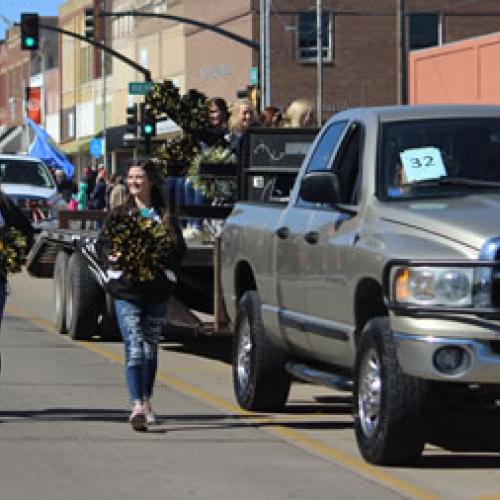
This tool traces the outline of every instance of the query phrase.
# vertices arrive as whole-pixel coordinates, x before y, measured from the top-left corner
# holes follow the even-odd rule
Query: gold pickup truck
[[[237,203],[225,224],[220,240],[221,282],[225,304],[235,335],[233,368],[235,395],[239,404],[246,409],[272,411],[285,405],[293,376],[353,392],[355,431],[360,452],[367,461],[377,464],[401,464],[415,461],[435,434],[436,411],[452,407],[494,411],[500,399],[500,106],[400,106],[395,107],[351,109],[333,116],[317,135],[289,192],[280,189],[279,196],[273,196],[273,189],[280,184],[277,178],[266,201]],[[500,442],[491,438],[491,446],[498,451]]]

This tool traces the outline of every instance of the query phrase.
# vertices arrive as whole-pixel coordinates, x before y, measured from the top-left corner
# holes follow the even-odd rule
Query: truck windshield
[[[378,182],[380,196],[384,199],[410,199],[443,196],[461,196],[477,192],[492,191],[500,192],[500,119],[492,118],[462,118],[458,119],[439,119],[398,122],[383,124],[381,131],[381,147],[379,159]]]
[[[53,188],[55,185],[47,166],[41,162],[18,159],[0,159],[0,182],[7,184],[24,184],[46,188]]]

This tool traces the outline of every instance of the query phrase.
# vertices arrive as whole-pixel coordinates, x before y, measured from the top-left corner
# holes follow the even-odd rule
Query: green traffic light
[[[153,132],[153,126],[148,124],[144,126],[144,134],[147,135],[151,135]]]
[[[35,39],[32,37],[26,37],[25,40],[24,45],[29,48],[34,47],[35,43]]]

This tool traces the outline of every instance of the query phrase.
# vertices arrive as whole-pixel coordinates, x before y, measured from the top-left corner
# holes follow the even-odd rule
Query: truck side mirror
[[[339,195],[338,178],[336,174],[329,172],[320,171],[306,174],[302,179],[299,194],[301,199],[308,202],[315,203],[328,204],[332,206],[339,201]]]

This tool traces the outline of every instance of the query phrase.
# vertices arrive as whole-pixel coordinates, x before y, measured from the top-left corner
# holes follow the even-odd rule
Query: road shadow
[[[250,428],[262,428],[279,426],[294,429],[314,429],[337,430],[351,427],[352,423],[348,421],[316,421],[305,418],[297,420],[287,421],[285,415],[251,414],[243,416],[232,414],[156,414],[158,424],[151,427],[151,432],[184,432],[198,430],[216,430]],[[28,421],[43,422],[82,422],[127,423],[130,411],[121,409],[94,409],[72,408],[46,408],[39,410],[22,410],[0,411],[0,423],[11,423]],[[295,415],[292,408],[288,415]],[[167,425],[167,430],[160,427]]]
[[[488,454],[484,453],[478,454],[459,454],[450,452],[443,454],[441,451],[439,455],[428,454],[424,454],[413,466],[413,468],[420,469],[462,469],[466,470],[479,469],[496,469],[500,468],[500,454]]]
[[[178,341],[166,340],[160,344],[160,349],[172,352],[184,353],[218,361],[231,365],[232,357],[232,338],[228,336],[222,336],[220,337],[202,337],[186,338]]]

